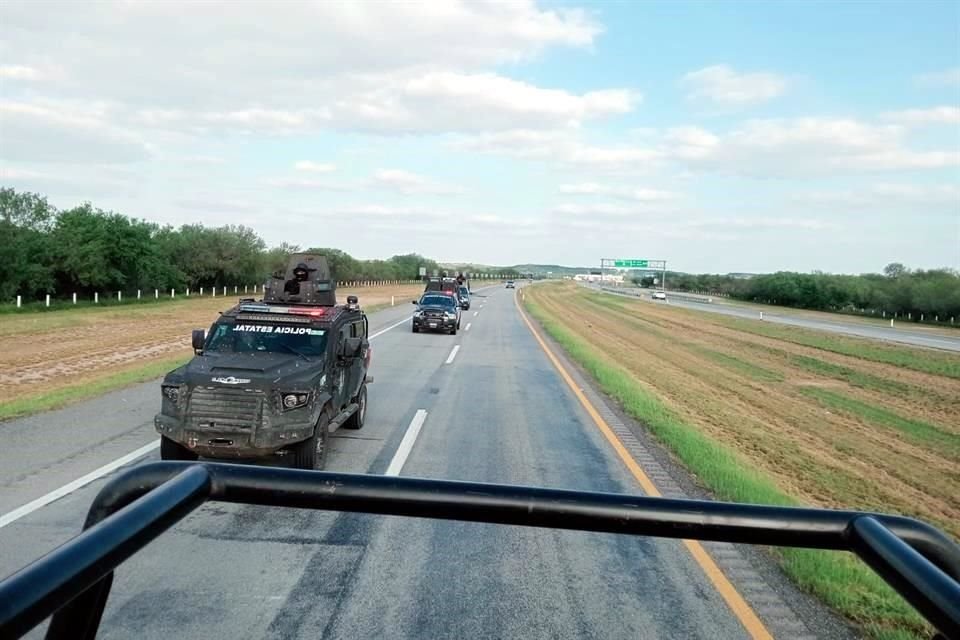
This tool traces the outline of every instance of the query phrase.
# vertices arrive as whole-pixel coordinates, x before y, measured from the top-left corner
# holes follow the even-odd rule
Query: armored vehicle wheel
[[[310,470],[323,470],[326,464],[328,453],[329,436],[328,429],[330,418],[328,409],[324,409],[310,438],[292,447],[292,463],[295,468]]]
[[[342,426],[347,429],[361,429],[364,425],[367,406],[367,391],[366,384],[363,384],[356,398],[351,401],[359,405],[356,412],[351,415]]]
[[[161,460],[182,461],[197,461],[198,455],[176,442],[164,436],[161,436],[160,450]]]

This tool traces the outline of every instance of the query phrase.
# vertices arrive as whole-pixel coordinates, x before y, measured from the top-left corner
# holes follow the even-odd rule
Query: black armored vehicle
[[[324,257],[305,254],[292,255],[286,275],[277,272],[264,288],[263,300],[244,299],[220,316],[207,331],[194,330],[192,340],[196,356],[187,364],[168,373],[162,384],[161,412],[155,416],[155,426],[161,437],[161,457],[165,460],[196,460],[199,456],[213,458],[255,458],[274,455],[289,455],[295,468],[322,469],[326,463],[328,434],[340,427],[361,429],[366,412],[368,373],[371,354],[368,338],[368,321],[354,296],[348,297],[346,305],[336,305],[335,285]]]

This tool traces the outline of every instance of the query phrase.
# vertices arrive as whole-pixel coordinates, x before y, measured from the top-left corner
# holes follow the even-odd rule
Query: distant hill
[[[551,273],[555,276],[572,275],[580,273],[588,273],[592,269],[597,269],[597,266],[589,267],[572,267],[560,265],[527,264],[517,265],[511,267],[521,273],[545,274]]]
[[[571,267],[560,265],[526,264],[507,266],[501,266],[463,263],[441,263],[441,268],[453,271],[478,272],[504,272],[512,270],[522,274],[531,273],[537,275],[545,275],[550,273],[555,276],[573,275],[579,273],[587,273],[591,270],[599,267]]]

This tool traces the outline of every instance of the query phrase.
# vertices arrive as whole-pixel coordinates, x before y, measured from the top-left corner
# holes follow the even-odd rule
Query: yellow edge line
[[[647,495],[654,497],[662,497],[661,493],[624,446],[618,437],[575,383],[569,374],[547,345],[528,318],[515,294],[515,303],[523,320],[540,346],[578,400]],[[683,540],[684,544],[710,581],[752,638],[756,640],[772,640],[773,636],[701,544],[694,540]]]

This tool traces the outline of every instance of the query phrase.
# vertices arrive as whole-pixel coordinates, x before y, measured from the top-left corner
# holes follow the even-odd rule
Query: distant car
[[[412,331],[416,333],[423,331],[441,331],[455,335],[460,327],[461,311],[457,296],[450,292],[427,292],[417,301],[412,301],[418,308],[412,319]]]
[[[471,305],[470,294],[468,288],[465,286],[460,286],[459,291],[460,305],[463,310],[469,310]]]
[[[515,288],[515,284],[513,280],[510,280],[506,282],[505,288],[511,288],[511,289]]]
[[[666,300],[667,298],[666,293],[662,291],[657,291],[652,294],[652,299],[657,300]]]

